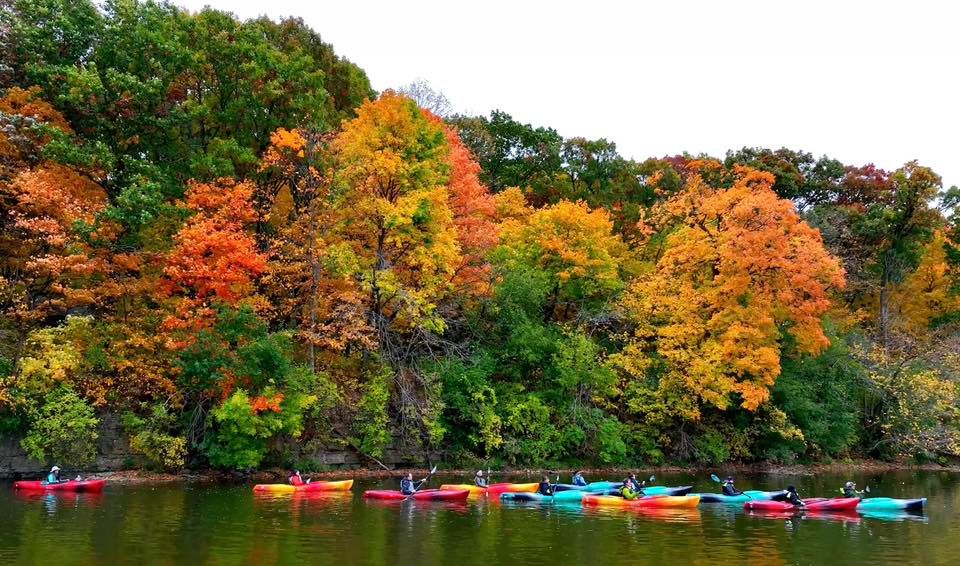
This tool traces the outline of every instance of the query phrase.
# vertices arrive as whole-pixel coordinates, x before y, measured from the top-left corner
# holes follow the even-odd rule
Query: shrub
[[[58,387],[51,392],[42,406],[31,415],[29,432],[20,444],[31,458],[41,462],[54,461],[63,464],[82,467],[91,464],[95,459],[97,452],[98,429],[100,422],[96,416],[92,407],[73,391],[66,387]]]

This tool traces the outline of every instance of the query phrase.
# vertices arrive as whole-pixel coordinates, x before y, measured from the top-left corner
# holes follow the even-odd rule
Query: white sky
[[[653,2],[488,0],[469,4],[453,1],[411,1],[173,0],[192,11],[207,5],[247,18],[265,14],[273,18],[298,15],[341,54],[366,70],[376,90],[401,86],[421,77],[446,94],[458,111],[480,115],[500,108],[520,121],[555,128],[564,136],[604,137],[615,142],[622,155],[639,159],[685,152],[719,155],[742,146],[788,147],[831,156],[851,164],[873,163],[891,170],[914,158],[943,175],[945,187],[960,183],[960,5],[951,1],[713,1]]]

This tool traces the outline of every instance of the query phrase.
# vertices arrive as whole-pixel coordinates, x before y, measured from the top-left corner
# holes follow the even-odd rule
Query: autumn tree
[[[720,190],[706,184],[701,175],[692,175],[683,190],[660,206],[653,226],[657,235],[649,240],[652,266],[631,284],[621,306],[634,325],[630,340],[615,362],[628,375],[643,382],[659,374],[659,383],[652,387],[674,413],[691,420],[699,417],[701,403],[724,409],[736,394],[744,408],[754,411],[769,398],[769,391],[780,371],[780,359],[787,339],[801,352],[818,353],[829,343],[820,322],[830,303],[828,294],[844,285],[843,270],[824,248],[819,233],[801,220],[791,203],[772,193],[773,175],[737,166],[735,183],[730,189]]]
[[[256,241],[245,228],[257,218],[251,202],[254,188],[252,183],[221,179],[213,183],[192,182],[187,191],[185,205],[194,214],[174,237],[176,244],[165,259],[163,280],[158,289],[160,296],[174,299],[175,311],[164,324],[171,330],[197,330],[207,325],[212,315],[215,302],[233,306],[249,302],[252,298],[254,281],[266,269],[266,258],[257,248]]]

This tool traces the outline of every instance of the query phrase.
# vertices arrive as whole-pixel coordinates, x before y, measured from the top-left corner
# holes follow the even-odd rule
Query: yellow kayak
[[[469,484],[444,484],[440,486],[440,490],[453,490],[457,491],[466,490],[470,492],[470,497],[486,495],[487,488],[477,486]]]
[[[582,504],[585,505],[626,507],[643,508],[691,508],[696,507],[699,503],[700,499],[700,495],[686,496],[655,496],[643,497],[632,500],[627,500],[621,497],[613,496],[584,495],[582,499]]]
[[[297,486],[286,484],[258,484],[254,486],[254,492],[286,493],[301,492],[343,491],[349,491],[352,487],[354,480],[331,481],[319,481]]]

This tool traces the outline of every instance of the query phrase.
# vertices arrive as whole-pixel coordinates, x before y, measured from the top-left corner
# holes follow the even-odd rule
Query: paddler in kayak
[[[631,472],[625,481],[625,483],[628,483],[630,488],[634,491],[642,495],[643,493],[643,488],[646,482],[638,482],[635,473]]]
[[[427,481],[427,477],[418,482],[414,482],[412,473],[407,473],[405,477],[401,481],[400,486],[400,490],[403,495],[412,495],[419,490],[423,483]]]
[[[841,492],[843,493],[843,497],[848,498],[863,498],[864,492],[856,490],[856,483],[852,481],[848,481],[845,485]]]
[[[553,486],[551,485],[550,480],[548,476],[544,475],[538,485],[537,492],[544,496],[553,496],[554,494]]]
[[[304,481],[299,470],[294,470],[288,478],[288,482],[292,485],[296,486],[300,486],[304,485],[310,481],[304,482]]]
[[[477,487],[486,488],[487,486],[487,479],[484,475],[483,470],[477,470],[474,480]]]
[[[643,495],[642,490],[635,490],[632,486],[636,483],[634,478],[627,477],[623,480],[623,484],[619,489],[620,496],[627,500],[634,500]]]
[[[722,491],[723,495],[728,496],[736,496],[744,494],[734,486],[734,476],[727,476],[727,477],[722,484]]]
[[[588,483],[582,474],[582,471],[576,470],[572,477],[572,483],[573,485],[582,487],[588,485]]]
[[[773,496],[771,499],[777,501],[787,502],[797,506],[804,506],[804,503],[797,493],[797,488],[793,485],[788,485],[784,493]]]
[[[50,484],[56,484],[61,483],[60,470],[58,466],[54,465],[49,472],[45,483]]]

